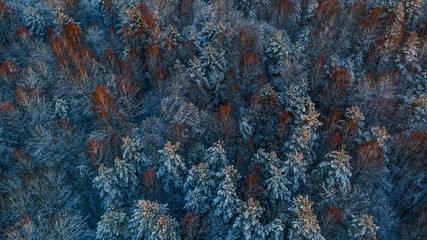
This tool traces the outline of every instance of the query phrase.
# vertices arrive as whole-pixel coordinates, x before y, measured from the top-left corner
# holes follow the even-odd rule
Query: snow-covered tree
[[[270,176],[266,182],[267,187],[266,192],[266,196],[276,200],[290,201],[291,191],[290,193],[289,187],[291,183],[287,178],[286,173],[286,169],[284,168],[277,168],[273,167],[270,171]]]
[[[413,31],[414,32],[411,32],[409,37],[403,47],[396,60],[399,64],[399,67],[402,68],[406,65],[408,64],[412,64],[412,66],[416,67],[418,71],[422,70],[418,64],[418,47],[420,43],[417,32]]]
[[[239,125],[239,131],[243,137],[244,140],[248,141],[253,134],[254,128],[253,130],[253,126],[250,123],[248,118],[247,117],[243,117],[240,122]]]
[[[285,225],[281,219],[277,218],[271,222],[266,226],[265,227],[265,238],[268,239],[279,240],[284,239]]]
[[[240,200],[237,195],[237,182],[239,175],[237,171],[232,166],[228,166],[222,170],[218,175],[220,182],[216,195],[215,199],[213,201],[213,206],[215,209],[214,214],[222,218],[224,222],[228,222],[236,216],[238,209],[240,205]]]
[[[317,170],[320,174],[322,176],[326,179],[326,182],[329,187],[337,187],[341,189],[341,190],[348,189],[350,186],[351,169],[350,162],[351,157],[348,154],[343,148],[342,150],[329,153],[325,156],[326,160],[320,163]]]
[[[252,240],[257,239],[265,239],[265,230],[264,226],[260,223],[260,219],[262,214],[264,210],[260,205],[259,201],[254,200],[253,198],[249,198],[248,202],[243,202],[241,207],[240,207],[238,215],[233,225],[233,234],[240,236],[238,239]],[[235,238],[237,236],[232,236]]]
[[[219,141],[218,142],[213,144],[213,146],[206,150],[204,160],[212,170],[216,172],[222,169],[226,166],[228,165],[227,154],[226,150],[223,147],[223,142]]]
[[[64,10],[62,7],[58,7],[55,11],[54,13],[55,15],[55,19],[54,24],[55,22],[57,29],[60,31],[58,32],[62,32],[67,26],[68,25],[72,23],[76,23],[73,18],[65,14]]]
[[[211,202],[215,188],[215,181],[213,173],[209,169],[207,163],[199,163],[201,164],[192,167],[184,185],[184,191],[186,192],[185,201],[186,202],[185,207],[187,209],[194,212],[203,214],[209,211]]]
[[[128,189],[132,191],[135,190],[136,187],[138,183],[137,175],[136,177],[135,173],[135,169],[132,165],[117,157],[116,156],[115,162],[115,166],[114,170],[117,177],[117,183],[120,189]]]
[[[291,180],[294,193],[299,187],[301,182],[305,183],[306,179],[306,172],[308,164],[306,160],[304,160],[304,155],[296,151],[295,152],[289,153],[286,156],[286,160],[284,164],[284,168],[289,179]]]
[[[223,94],[224,74],[226,67],[226,60],[224,56],[225,54],[223,50],[217,49],[210,45],[204,47],[202,52],[200,58],[202,64],[201,66],[204,72],[206,77],[206,82],[205,80],[204,86],[210,93],[213,101],[218,102]]]
[[[43,38],[45,36],[46,32],[46,24],[44,20],[40,14],[39,14],[35,8],[31,7],[29,7],[26,12],[26,26],[32,35],[38,36]]]
[[[128,232],[128,225],[129,220],[126,214],[119,208],[113,204],[109,204],[108,210],[101,216],[101,220],[98,223],[96,234],[97,239],[105,240],[126,239]]]
[[[181,156],[176,153],[177,149],[178,149],[179,145],[173,145],[169,142],[167,142],[163,149],[158,151],[160,154],[159,164],[159,168],[157,172],[157,177],[162,179],[164,182],[163,184],[165,191],[169,192],[171,190],[171,186],[178,188],[182,187],[185,176],[187,170]]]
[[[127,137],[122,139],[123,143],[122,147],[123,153],[123,160],[132,165],[137,172],[136,173],[138,176],[138,173],[142,172],[142,168],[143,166],[147,166],[150,164],[148,158],[141,152],[143,148],[142,144],[141,144],[140,140],[135,139],[131,139],[128,135]]]
[[[167,209],[167,205],[160,204],[146,200],[139,200],[137,206],[134,210],[131,220],[131,227],[133,236],[132,239],[164,240],[171,239],[180,239],[178,232],[178,224],[175,219],[171,218],[170,216],[166,215]]]
[[[353,220],[352,218],[350,225],[349,234],[350,239],[376,239],[376,232],[379,227],[374,224],[373,218],[372,216],[367,214],[364,214],[360,216],[353,216]]]
[[[289,51],[287,44],[286,44],[282,38],[282,33],[279,31],[271,38],[270,43],[266,51],[266,60],[268,64],[268,70],[271,75],[277,75],[279,74],[281,69],[285,67],[285,58],[288,57]]]
[[[291,209],[290,209],[295,215],[291,223],[291,229],[289,230],[289,234],[288,239],[314,240],[324,240],[324,238],[321,234],[320,226],[319,226],[317,218],[314,214],[312,208],[313,202],[309,201],[307,195],[304,199],[301,195],[293,199],[293,205]]]
[[[106,206],[111,202],[121,197],[121,193],[120,190],[117,185],[118,180],[114,168],[105,167],[104,164],[101,164],[98,171],[98,176],[97,176],[93,179],[93,183],[94,187],[100,190],[100,194],[101,198],[102,199],[105,206]]]

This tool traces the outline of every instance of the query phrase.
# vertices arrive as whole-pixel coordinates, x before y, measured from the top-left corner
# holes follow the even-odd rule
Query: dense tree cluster
[[[312,239],[427,239],[427,4],[421,0],[0,0],[0,239],[231,239]]]

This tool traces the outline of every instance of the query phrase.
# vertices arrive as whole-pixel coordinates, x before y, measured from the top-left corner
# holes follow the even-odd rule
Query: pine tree
[[[190,59],[190,66],[187,70],[189,73],[190,78],[195,85],[202,89],[202,87],[206,84],[207,84],[204,71],[202,67],[201,62],[195,55],[193,60]]]
[[[54,23],[55,23],[59,32],[60,32],[64,31],[67,26],[68,25],[72,23],[76,23],[73,18],[65,14],[64,10],[62,7],[58,7],[55,11],[55,19]]]
[[[260,219],[263,212],[264,212],[264,208],[261,207],[259,201],[254,200],[253,198],[249,198],[248,202],[243,202],[239,210],[239,213],[233,225],[233,232],[237,232],[239,236],[244,236],[239,238],[240,239],[252,240],[253,239],[265,239],[265,230],[264,226],[260,223]]]
[[[307,195],[305,198],[300,195],[298,198],[293,198],[293,205],[290,211],[294,212],[295,216],[291,223],[291,227],[288,238],[290,239],[313,240],[325,240],[321,234],[320,227],[317,218],[314,214],[312,208],[313,202],[309,201]]]
[[[337,187],[342,190],[350,188],[350,182],[351,172],[350,161],[351,157],[348,155],[347,151],[345,151],[343,146],[343,149],[339,151],[334,151],[325,155],[326,160],[320,163],[317,170],[320,174],[326,178],[326,182],[329,187]]]
[[[360,216],[353,216],[350,227],[349,231],[349,235],[350,239],[376,239],[376,232],[379,227],[374,224],[372,216],[365,214],[364,214]]]
[[[289,178],[291,179],[292,183],[293,191],[295,192],[299,187],[301,182],[305,183],[306,179],[306,170],[308,165],[307,161],[304,160],[304,156],[300,153],[295,151],[295,152],[287,154],[286,156],[286,160],[284,164],[284,169]]]
[[[165,240],[172,239],[180,239],[180,235],[178,233],[178,224],[175,219],[171,218],[170,216],[166,215],[167,209],[166,205],[157,204],[156,202],[152,202],[147,200],[140,200],[137,205],[132,216],[131,223],[131,228],[133,231],[133,239]]]
[[[253,130],[254,131],[252,124],[251,126],[249,120],[247,117],[243,117],[240,122],[239,127],[239,131],[241,134],[244,140],[248,141],[253,134]]]
[[[403,26],[405,23],[405,12],[403,4],[400,1],[393,10],[392,15],[393,13],[394,20],[392,24],[387,28],[386,33],[384,39],[384,47],[387,49],[393,48],[397,46],[400,39]]]
[[[169,142],[167,142],[163,149],[158,151],[161,155],[159,161],[159,168],[157,172],[157,177],[163,179],[163,185],[166,192],[168,192],[171,190],[171,186],[178,188],[182,187],[185,175],[187,170],[183,161],[179,155],[176,152],[179,146],[180,145],[173,145]]]
[[[199,39],[200,43],[200,45],[204,47],[205,46],[210,45],[214,42],[215,38],[216,37],[224,31],[224,28],[221,22],[220,22],[217,24],[213,22],[209,21],[211,22],[207,22],[201,30]]]
[[[274,167],[270,169],[270,176],[266,182],[267,187],[266,192],[266,196],[272,199],[278,200],[289,201],[290,201],[291,192],[289,191],[288,187],[290,186],[291,182],[288,181],[285,168],[276,168]]]
[[[117,183],[120,189],[127,190],[128,188],[131,192],[134,191],[138,183],[138,180],[136,175],[135,174],[135,170],[134,166],[124,161],[117,157],[116,156],[115,163],[115,169],[114,167],[116,177],[117,179]]]
[[[273,38],[272,37],[269,46],[266,51],[266,55],[267,59],[266,60],[268,64],[268,70],[271,75],[277,75],[279,74],[281,69],[285,67],[285,58],[288,57],[288,47],[282,38],[282,34],[281,32],[277,32]]]
[[[219,141],[218,142],[213,144],[213,146],[206,150],[205,155],[204,162],[206,162],[211,169],[216,172],[224,168],[228,163],[227,157],[227,153],[223,147],[223,142]]]
[[[370,140],[377,142],[380,146],[383,151],[387,150],[386,143],[386,141],[390,136],[385,127],[384,126],[380,127],[376,126],[378,127],[372,127],[369,141]]]
[[[106,206],[111,202],[120,198],[122,194],[121,194],[120,190],[117,185],[118,180],[114,170],[114,168],[110,168],[106,167],[102,164],[101,164],[98,171],[98,176],[97,176],[93,179],[93,183],[94,187],[100,190],[100,194],[101,198],[103,201],[104,206]]]
[[[141,171],[142,173],[142,168],[143,166],[147,166],[149,165],[149,161],[145,155],[141,152],[143,148],[142,143],[141,145],[140,140],[132,139],[128,136],[127,137],[122,139],[123,143],[122,147],[123,153],[122,157],[124,161],[132,165],[136,172],[137,177]]]
[[[125,213],[118,208],[118,207],[113,204],[109,204],[108,210],[101,216],[101,220],[98,223],[96,234],[97,239],[105,240],[126,239],[128,232],[128,227],[127,225],[129,220]]]
[[[281,240],[284,239],[285,225],[279,218],[277,218],[271,222],[266,226],[265,227],[265,239]]]
[[[223,50],[219,50],[208,44],[203,50],[200,58],[202,63],[201,66],[204,72],[206,77],[206,81],[204,87],[210,92],[213,102],[216,103],[221,99],[223,94],[224,74],[226,66],[226,61],[224,55],[225,54]]]
[[[46,24],[45,22],[37,11],[37,10],[30,6],[27,10],[26,13],[26,26],[32,35],[34,35],[42,38],[45,36],[46,32]]]
[[[414,32],[411,32],[409,37],[402,49],[396,60],[399,63],[399,67],[402,68],[407,64],[412,64],[419,70],[417,71],[421,71],[421,70],[420,66],[416,63],[418,63],[417,53],[418,51],[418,47],[420,44],[417,32],[413,31]]]
[[[405,8],[406,16],[408,21],[408,25],[410,25],[416,21],[418,17],[422,14],[422,9],[424,1],[425,0],[404,0],[405,4]]]
[[[221,181],[217,190],[215,199],[213,201],[213,206],[215,209],[214,215],[221,217],[225,221],[223,222],[228,222],[236,216],[238,208],[240,205],[240,200],[237,195],[237,182],[239,175],[235,169],[231,166],[228,166],[219,173],[218,172],[218,177]]]
[[[185,208],[191,211],[202,214],[207,213],[210,209],[210,203],[212,199],[215,186],[215,181],[214,177],[212,173],[208,168],[208,164],[204,163],[200,163],[199,165],[195,166],[191,169],[184,185],[184,191],[186,192],[185,201]]]

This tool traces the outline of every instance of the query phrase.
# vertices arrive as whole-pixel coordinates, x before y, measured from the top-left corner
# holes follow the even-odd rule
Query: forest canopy
[[[95,240],[239,239],[252,240],[270,239],[309,240],[342,239],[427,239],[427,4],[422,0],[0,0],[0,239]]]

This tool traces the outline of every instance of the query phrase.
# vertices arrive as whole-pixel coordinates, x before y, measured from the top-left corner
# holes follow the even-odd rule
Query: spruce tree
[[[291,223],[291,227],[289,231],[289,239],[314,240],[324,240],[324,238],[321,234],[320,227],[317,218],[314,214],[312,208],[313,202],[309,201],[307,195],[304,199],[301,195],[293,199],[293,205],[291,209],[290,209],[295,215]]]
[[[159,167],[157,173],[157,177],[163,179],[163,185],[166,192],[170,192],[173,188],[178,189],[182,187],[185,176],[187,170],[181,156],[176,153],[177,149],[178,149],[179,145],[173,145],[169,142],[167,142],[163,149],[158,151],[160,155],[159,163]]]
[[[235,169],[231,166],[228,166],[222,170],[218,175],[220,182],[219,186],[216,192],[216,196],[213,201],[213,206],[215,210],[213,214],[222,218],[224,222],[228,222],[236,216],[239,207],[241,203],[237,195],[237,182],[239,175]]]
[[[288,47],[282,38],[282,34],[281,32],[277,32],[274,37],[271,38],[269,46],[266,51],[266,59],[268,66],[268,70],[269,74],[273,75],[277,75],[280,73],[281,69],[285,67],[285,58],[288,57],[289,52]]]

